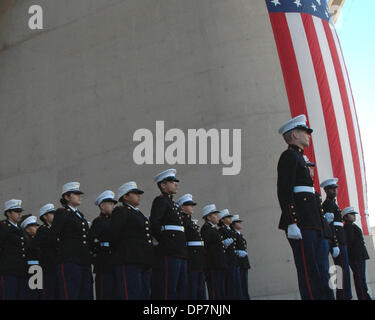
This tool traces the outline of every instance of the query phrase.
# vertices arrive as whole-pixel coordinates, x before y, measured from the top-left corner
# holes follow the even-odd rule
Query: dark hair
[[[125,207],[126,201],[124,198],[125,195],[129,195],[128,194],[127,192],[126,194],[121,196],[121,198],[119,198],[118,202],[121,202],[123,206],[124,205]]]
[[[163,180],[159,182],[158,181],[157,185],[160,191],[163,192],[162,188],[161,187],[162,182],[163,183],[167,183],[165,182],[167,181]]]
[[[45,224],[47,224],[47,222],[45,218],[45,215],[48,213],[44,214],[44,215],[40,217],[40,220]]]
[[[62,206],[66,206],[68,205],[68,201],[65,199],[65,195],[67,195],[69,197],[72,192],[67,192],[63,194],[60,200],[59,200],[62,205]]]
[[[224,222],[220,219],[218,223],[218,226],[221,227],[225,226]]]

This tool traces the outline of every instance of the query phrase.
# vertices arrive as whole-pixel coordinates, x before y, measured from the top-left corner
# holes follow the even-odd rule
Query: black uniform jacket
[[[151,267],[153,262],[154,249],[153,248],[151,227],[149,221],[140,210],[137,210],[128,205],[120,206],[115,208],[112,214],[110,230],[111,238],[111,242],[110,242],[113,252],[113,263],[116,265],[130,264],[135,265],[139,265],[145,268]]]
[[[225,252],[224,246],[222,243],[223,239],[219,232],[219,230],[208,222],[204,222],[206,223],[201,227],[201,235],[204,242],[205,250],[206,271],[217,270],[222,270],[227,268],[227,258]]]
[[[89,231],[89,243],[90,249],[92,256],[92,260],[94,267],[94,273],[109,273],[113,271],[112,258],[112,249],[110,245],[111,233],[111,215],[107,215],[102,213],[98,217],[94,219]]]
[[[357,225],[351,222],[345,222],[344,229],[346,237],[348,250],[348,256],[350,261],[355,261],[368,260],[369,256],[366,248],[364,239],[362,231]]]
[[[163,226],[169,225],[182,227],[183,225],[180,209],[170,196],[164,193],[155,198],[152,204],[150,219],[152,231],[154,236],[159,243],[157,247],[157,252],[158,256],[168,256],[186,258],[187,254],[186,241],[185,232],[172,230],[161,231]]]
[[[303,150],[294,145],[289,145],[288,149],[282,153],[279,160],[277,169],[278,173],[277,188],[277,192],[280,205],[282,211],[279,224],[279,228],[287,231],[288,225],[296,223],[299,228],[322,230],[321,215],[317,205],[315,193],[307,192],[294,193],[294,186],[302,186],[313,187],[313,182],[307,165],[303,157]]]
[[[0,275],[21,276],[27,276],[27,260],[26,251],[29,245],[29,240],[23,230],[19,226],[18,228],[11,224],[8,220],[5,220],[0,223]]]
[[[240,233],[234,230],[233,231],[235,235],[237,245],[236,250],[240,250],[247,251],[247,242],[243,235]],[[252,268],[250,266],[249,257],[247,256],[245,257],[241,257],[243,258],[238,257],[238,261],[239,263],[240,269],[248,269]]]
[[[57,243],[57,263],[73,263],[81,265],[90,265],[91,261],[88,237],[89,227],[88,223],[81,212],[79,212],[80,216],[79,216],[67,206],[56,210],[51,228],[50,229],[50,238]]]
[[[40,247],[38,241],[34,235],[34,237],[30,237],[27,233],[25,235],[28,240],[28,245],[26,249],[26,257],[27,261],[33,261],[33,264],[41,265],[40,260],[40,254],[41,252]]]
[[[230,238],[234,240],[232,244],[228,246],[225,250],[226,255],[227,259],[227,265],[237,265],[239,264],[238,260],[238,256],[235,254],[235,250],[238,250],[237,246],[236,235],[235,235],[233,230],[225,225],[219,228],[219,232],[221,235],[223,240]]]
[[[335,226],[334,223],[335,222],[343,223],[341,212],[335,200],[332,200],[327,198],[324,202],[323,204],[323,208],[324,212],[325,213],[329,212],[334,214],[334,220],[330,224],[331,229],[334,235],[336,242],[341,246],[345,246],[346,242],[345,235],[343,227],[339,226]]]
[[[199,226],[194,223],[191,219],[191,216],[183,213],[182,216],[182,220],[184,224],[187,244],[188,260],[188,266],[189,270],[194,271],[204,271],[204,245],[200,246],[189,246],[188,242],[194,241],[203,242],[201,235],[199,231]]]
[[[38,229],[34,239],[40,249],[39,254],[39,258],[40,264],[44,272],[49,273],[56,273],[57,261],[57,252],[56,241],[51,240],[50,227],[47,225],[41,225]]]

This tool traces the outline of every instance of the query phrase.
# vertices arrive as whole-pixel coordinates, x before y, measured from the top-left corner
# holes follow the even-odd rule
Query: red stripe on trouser
[[[215,290],[215,284],[213,271],[210,272],[211,276],[211,286],[212,294],[212,298],[214,301],[216,297]]]
[[[365,296],[364,289],[362,283],[361,271],[359,266],[358,262],[355,262],[356,265],[358,270],[358,278],[361,290],[363,300],[364,299],[366,299],[366,294]]]
[[[126,279],[126,272],[125,265],[123,265],[122,268],[122,274],[123,278],[124,288],[125,299],[128,300],[127,282]]]
[[[5,288],[4,278],[5,277],[1,276],[2,292],[2,300],[5,300],[6,299]]]
[[[308,42],[314,67],[321,100],[327,133],[327,135],[330,152],[335,157],[331,157],[332,167],[334,176],[338,178],[340,182],[340,191],[338,195],[338,202],[343,207],[349,206],[349,197],[347,181],[341,144],[333,103],[326,70],[313,20],[312,16],[308,14],[301,14],[302,19]]]
[[[311,299],[314,300],[314,298],[311,287],[310,283],[309,276],[307,268],[305,256],[303,242],[304,241],[300,240],[301,248],[302,257],[304,268],[306,283]]]
[[[349,96],[347,91],[343,74],[343,68],[340,62],[338,52],[339,48],[336,48],[336,46],[330,26],[328,22],[322,21],[330,49],[331,54],[335,70],[340,92],[344,111],[349,138],[354,169],[355,174],[355,178],[358,196],[359,205],[359,209],[361,214],[361,219],[362,225],[367,227],[367,223],[364,214],[365,209],[364,200],[364,193],[363,189],[361,172],[359,156],[359,146],[358,146],[354,128],[353,117],[351,112],[349,100]]]
[[[61,268],[63,283],[64,287],[65,299],[68,300],[69,300],[68,289],[67,290],[67,285],[65,277],[64,268],[64,264],[61,264]]]
[[[164,275],[165,277],[164,281],[165,279],[164,288],[164,296],[165,300],[168,300],[168,260],[166,256],[164,258],[165,271]]]
[[[293,44],[285,14],[283,13],[269,13],[270,18],[276,43],[283,75],[291,113],[292,117],[302,114],[305,114],[308,120],[307,107],[302,84],[296,56],[294,51]],[[305,150],[305,153],[312,162],[315,162],[314,144],[312,140],[310,143],[310,147]],[[314,176],[314,183],[316,191],[320,189],[320,184],[318,175],[317,173],[319,168],[315,167],[316,173]]]

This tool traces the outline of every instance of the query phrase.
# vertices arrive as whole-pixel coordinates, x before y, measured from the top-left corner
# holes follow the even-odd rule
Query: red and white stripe
[[[315,187],[319,188],[319,181],[334,177],[339,178],[339,184],[338,203],[341,209],[348,206],[353,206],[359,210],[361,218],[358,224],[362,227],[364,235],[368,235],[367,210],[367,193],[364,161],[359,128],[349,79],[338,38],[332,23],[311,15],[303,13],[270,13],[270,18],[276,42],[292,116],[306,114],[310,125],[314,130],[311,147],[306,152],[309,158],[316,163],[317,174],[315,178]]]

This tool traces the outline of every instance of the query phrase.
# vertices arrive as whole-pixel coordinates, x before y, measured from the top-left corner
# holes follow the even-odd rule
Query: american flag
[[[362,227],[364,235],[368,235],[367,210],[367,194],[365,168],[359,127],[351,88],[348,75],[338,37],[330,16],[326,0],[266,0],[270,19],[275,39],[291,112],[292,117],[302,114],[306,115],[310,125],[314,130],[312,137],[312,145],[306,153],[309,158],[316,163],[315,186],[320,192],[319,182],[336,176],[339,180],[338,203],[341,209],[348,206],[352,206],[359,210],[361,218],[357,222]]]

